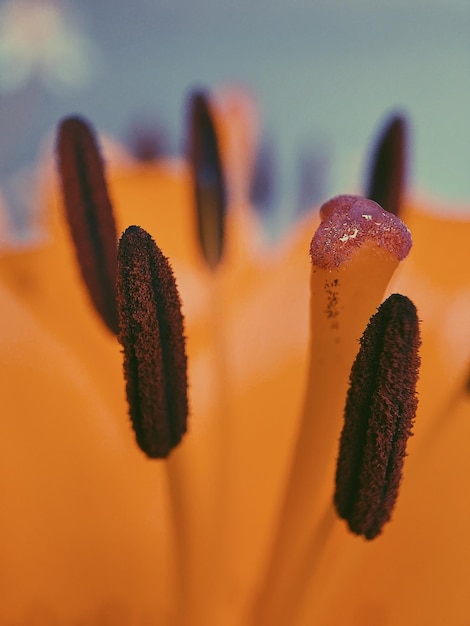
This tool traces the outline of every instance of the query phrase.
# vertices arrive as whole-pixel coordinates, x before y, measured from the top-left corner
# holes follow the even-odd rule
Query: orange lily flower
[[[324,204],[321,222],[317,209],[304,216],[277,246],[265,247],[257,221],[247,208],[243,150],[238,156],[228,138],[226,110],[220,107],[215,127],[224,166],[231,172],[230,208],[222,219],[223,238],[214,224],[221,214],[209,208],[197,222],[193,206],[193,173],[186,163],[149,162],[108,171],[108,185],[118,233],[135,223],[150,233],[171,262],[181,296],[185,325],[190,414],[187,434],[166,460],[150,460],[138,449],[128,419],[119,343],[97,314],[80,275],[56,185],[49,193],[48,240],[35,249],[5,252],[0,259],[0,295],[4,311],[2,340],[3,396],[6,403],[0,471],[4,511],[1,518],[0,624],[33,624],[221,626],[465,624],[466,570],[470,550],[462,540],[470,508],[456,492],[467,462],[464,449],[470,402],[467,391],[470,338],[465,321],[470,286],[463,257],[470,221],[450,218],[404,202],[399,216],[413,233],[413,247],[406,259],[408,235],[401,223],[371,202],[347,196]],[[419,406],[396,508],[379,538],[369,542],[351,533],[333,509],[334,476],[349,376],[366,323],[389,292],[412,296],[421,321],[421,367],[418,385]],[[336,214],[348,219],[355,206],[362,222],[377,221],[375,230],[329,224]],[[315,249],[313,270],[307,255],[312,235],[331,228]],[[202,114],[214,113],[201,96]],[[350,245],[350,257],[337,252]]]

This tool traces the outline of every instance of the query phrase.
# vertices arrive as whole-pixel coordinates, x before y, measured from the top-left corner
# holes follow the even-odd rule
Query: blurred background
[[[192,87],[218,88],[233,83],[244,86],[256,100],[260,113],[262,138],[260,149],[265,174],[272,183],[266,201],[274,213],[287,216],[336,193],[361,191],[372,140],[389,113],[400,111],[409,116],[411,133],[410,184],[415,191],[436,197],[444,206],[459,205],[470,210],[470,2],[466,0],[293,0],[282,2],[275,0],[132,0],[0,0],[0,209],[12,216],[21,238],[21,226],[35,199],[32,171],[42,142],[63,116],[79,111],[101,131],[130,146],[139,126],[153,128],[163,154],[182,155],[184,144],[185,102]],[[276,219],[281,226],[287,218]]]

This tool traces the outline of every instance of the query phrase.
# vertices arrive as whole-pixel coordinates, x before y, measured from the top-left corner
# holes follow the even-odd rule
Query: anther
[[[412,428],[417,406],[416,387],[420,361],[418,352],[420,344],[419,325],[415,305],[405,296],[394,294],[389,297],[372,317],[360,341],[360,349],[352,368],[345,410],[345,420],[341,436],[336,478],[335,504],[340,517],[346,520],[351,531],[370,539],[380,534],[385,523],[390,519],[398,494],[408,437],[412,434]]]
[[[387,122],[378,139],[373,152],[370,168],[369,178],[367,182],[365,195],[379,204],[387,211],[398,216],[401,208],[406,176],[407,125],[404,117],[396,115]]]
[[[181,440],[187,428],[188,401],[187,396],[187,364],[181,303],[172,270],[168,262],[149,234],[138,226],[131,226],[123,234],[118,245],[118,270],[117,287],[119,322],[120,327],[119,340],[123,348],[124,370],[129,411],[138,444],[149,458],[165,458]]]
[[[250,191],[250,200],[255,209],[261,213],[267,215],[273,210],[275,202],[275,192],[276,170],[277,163],[276,159],[277,155],[273,140],[266,140],[262,142],[255,162],[251,180]]]
[[[192,172],[193,184],[197,218],[197,230],[202,253],[209,267],[213,269],[218,265],[222,257],[224,244],[226,203],[226,185],[223,172],[215,125],[207,96],[201,92],[194,92],[191,96],[189,102],[189,160]]]
[[[166,151],[166,139],[164,131],[157,123],[143,121],[142,123],[137,122],[131,127],[128,133],[128,139],[127,143],[132,154],[140,163],[152,163],[157,161],[165,155]]]
[[[63,199],[68,222],[82,276],[94,306],[106,325],[115,335],[118,331],[118,322],[115,291],[117,252],[117,233],[111,203],[108,195],[103,163],[92,128],[84,119],[77,117],[70,117],[63,120],[59,126],[57,146],[58,156],[58,168],[61,181]]]

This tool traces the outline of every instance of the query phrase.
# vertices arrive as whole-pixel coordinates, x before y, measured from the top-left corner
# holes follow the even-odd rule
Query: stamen
[[[130,416],[139,446],[151,458],[165,458],[181,440],[187,428],[188,401],[187,396],[187,364],[181,304],[173,274],[169,263],[148,233],[139,227],[131,226],[123,233],[118,246],[118,269],[117,288],[120,331],[119,340],[123,347],[126,388]]]
[[[344,425],[341,437],[336,477],[335,503],[339,516],[346,520],[352,532],[372,539],[381,533],[383,526],[390,518],[398,495],[406,449],[417,407],[416,387],[420,362],[418,351],[420,344],[419,325],[415,306],[407,297],[395,293],[389,297],[372,317],[360,341],[361,347],[351,370],[349,391],[347,396]]]
[[[273,210],[275,202],[275,192],[276,170],[277,163],[276,160],[277,155],[273,141],[270,139],[263,141],[258,152],[253,171],[250,188],[250,202],[259,213],[268,215]]]
[[[156,123],[142,121],[144,122],[134,124],[131,128],[128,134],[128,142],[129,148],[134,157],[142,163],[151,163],[156,161],[164,156],[166,151],[166,139],[164,131]]]
[[[396,115],[389,120],[381,132],[374,150],[371,162],[369,178],[366,187],[366,196],[380,204],[385,210],[395,215],[400,215],[402,200],[405,185],[406,171],[407,127],[405,117]]]
[[[115,289],[117,256],[117,233],[111,204],[107,190],[103,163],[92,128],[85,120],[78,117],[71,117],[62,121],[59,127],[57,147],[58,153],[58,167],[62,188],[63,201],[69,226],[82,276],[94,306],[106,325],[114,334],[118,334],[118,321]]]
[[[301,214],[310,210],[328,195],[326,193],[330,171],[330,156],[328,146],[320,143],[312,143],[308,142],[303,145],[299,152],[297,160],[298,182],[298,188],[297,213]]]
[[[226,200],[226,188],[215,127],[207,96],[201,92],[196,92],[191,95],[189,106],[189,159],[192,171],[197,220],[197,230],[202,253],[209,267],[214,270],[222,258],[224,243]]]

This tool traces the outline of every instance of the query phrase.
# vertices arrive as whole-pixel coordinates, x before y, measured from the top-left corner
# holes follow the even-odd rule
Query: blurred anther
[[[106,325],[115,335],[118,331],[115,287],[117,256],[117,234],[112,207],[108,194],[103,163],[94,133],[89,123],[80,117],[70,117],[63,120],[59,126],[57,147],[58,155],[58,167],[65,211],[82,276],[94,306]]]
[[[225,231],[226,193],[226,187],[213,115],[207,95],[201,91],[196,91],[191,94],[189,101],[189,122],[188,126],[189,146],[189,160],[192,174],[197,220],[197,228],[200,245],[203,255],[209,267],[213,270],[218,265],[223,255]]]
[[[402,115],[395,115],[388,119],[380,133],[374,148],[369,169],[369,177],[367,182],[365,195],[379,204],[387,211],[398,216],[400,212],[406,181],[407,137],[407,121]]]

